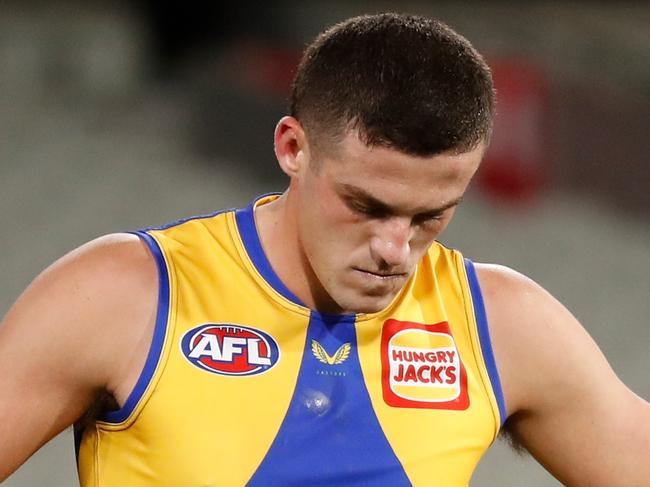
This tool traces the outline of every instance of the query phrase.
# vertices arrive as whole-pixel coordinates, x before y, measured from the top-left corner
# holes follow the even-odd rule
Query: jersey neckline
[[[257,197],[248,207],[237,209],[235,212],[236,221],[240,236],[245,249],[253,265],[261,275],[264,280],[277,292],[285,298],[293,303],[305,308],[307,307],[295,294],[291,292],[275,272],[264,251],[256,226],[254,213],[256,206],[271,202],[279,197],[280,193],[269,193]]]

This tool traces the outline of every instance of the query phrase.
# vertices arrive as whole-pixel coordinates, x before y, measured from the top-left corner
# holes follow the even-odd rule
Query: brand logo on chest
[[[469,405],[469,397],[467,387],[467,376],[448,323],[444,322],[432,325],[400,321],[391,319],[385,322],[382,332],[382,384],[384,400],[388,405],[396,407],[465,410]]]
[[[347,360],[351,351],[351,343],[345,343],[337,349],[333,356],[330,356],[322,345],[316,340],[312,339],[311,343],[312,343],[311,351],[315,358],[322,363],[330,365],[337,365],[341,364]]]
[[[280,349],[275,339],[269,334],[254,328],[237,324],[204,324],[190,330],[183,335],[180,344],[181,351],[189,362],[199,368],[219,375],[238,376],[244,376],[264,373],[276,365],[280,357]]]

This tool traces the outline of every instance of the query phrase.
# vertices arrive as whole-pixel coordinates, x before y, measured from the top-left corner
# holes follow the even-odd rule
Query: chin
[[[348,313],[358,313],[369,314],[381,311],[389,306],[394,296],[390,295],[388,296],[364,296],[353,298],[344,299],[338,302],[339,304],[344,311]]]

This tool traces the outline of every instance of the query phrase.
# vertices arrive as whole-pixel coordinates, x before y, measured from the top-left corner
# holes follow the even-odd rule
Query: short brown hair
[[[418,16],[386,13],[352,18],[333,26],[319,35],[306,49],[294,80],[291,97],[291,114],[302,123],[313,144],[317,145],[325,138],[339,137],[350,129],[356,129],[363,141],[369,145],[391,147],[406,153],[423,156],[449,151],[466,152],[490,137],[494,108],[494,92],[490,70],[483,58],[466,39],[440,21]]]

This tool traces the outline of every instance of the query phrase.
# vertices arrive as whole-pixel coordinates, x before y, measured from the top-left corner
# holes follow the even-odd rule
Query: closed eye
[[[444,213],[440,213],[436,212],[437,213],[431,213],[419,214],[413,217],[413,224],[417,225],[421,225],[429,223],[441,221],[444,217]]]
[[[353,211],[357,213],[368,217],[375,218],[379,219],[384,218],[390,215],[390,211],[385,207],[381,205],[365,204],[361,202],[347,198],[346,202],[348,207]]]

